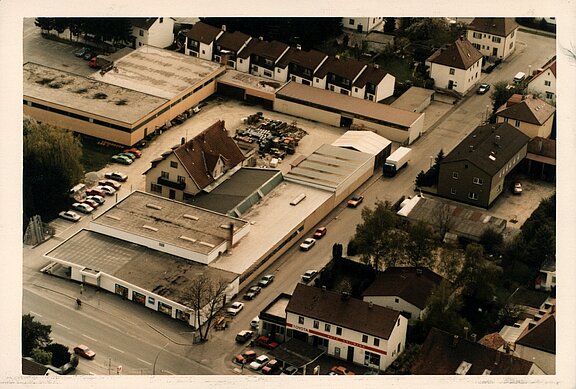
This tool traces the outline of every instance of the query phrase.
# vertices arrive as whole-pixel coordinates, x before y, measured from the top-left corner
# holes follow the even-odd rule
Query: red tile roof
[[[192,40],[198,41],[205,44],[209,44],[213,42],[222,31],[221,29],[215,27],[202,22],[197,22],[186,34],[187,37]]]
[[[430,56],[427,60],[433,63],[439,64],[455,68],[466,70],[468,69],[483,57],[482,53],[471,44],[466,38],[462,37],[446,48],[440,49]]]
[[[478,343],[487,347],[497,350],[501,347],[505,345],[506,342],[498,332],[488,334],[483,337]]]
[[[497,35],[502,37],[506,37],[520,26],[515,22],[513,18],[476,18],[469,24],[468,29],[470,30]]]
[[[228,134],[224,126],[224,121],[218,121],[189,141],[175,149],[174,153],[180,161],[191,177],[201,190],[213,182],[214,178],[211,174],[218,160],[222,158],[226,167],[231,168],[242,162],[245,158],[239,147]]]

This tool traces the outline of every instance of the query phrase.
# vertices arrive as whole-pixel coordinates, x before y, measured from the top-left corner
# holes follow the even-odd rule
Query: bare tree
[[[436,223],[440,234],[440,238],[443,239],[444,235],[452,228],[453,224],[453,216],[452,212],[453,212],[452,206],[448,204],[444,204],[441,206],[437,207],[437,211],[435,215]]]
[[[194,327],[199,329],[200,339],[203,341],[207,340],[208,334],[213,320],[219,309],[223,306],[225,293],[229,283],[222,279],[213,279],[203,274],[193,280],[185,297],[190,303],[191,308],[195,311]],[[205,319],[204,323],[200,322],[203,316]]]

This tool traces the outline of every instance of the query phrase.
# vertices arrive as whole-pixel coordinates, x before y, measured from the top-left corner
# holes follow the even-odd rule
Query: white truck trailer
[[[403,167],[408,164],[411,149],[404,147],[400,147],[395,151],[387,158],[383,167],[383,174],[390,177],[395,176],[398,171]]]

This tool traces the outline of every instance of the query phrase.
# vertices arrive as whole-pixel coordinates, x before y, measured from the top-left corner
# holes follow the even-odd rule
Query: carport
[[[284,369],[287,365],[297,367],[299,371],[305,375],[309,365],[312,369],[316,366],[313,365],[325,352],[305,342],[293,338],[282,344],[275,349],[269,352],[268,354],[280,362]]]

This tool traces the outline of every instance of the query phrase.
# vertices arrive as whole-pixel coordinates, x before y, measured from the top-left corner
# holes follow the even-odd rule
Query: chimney
[[[474,151],[474,146],[473,145],[469,145],[469,151],[472,152]]]
[[[225,32],[226,32],[227,28],[226,25],[222,25],[221,30]]]
[[[373,302],[371,300],[368,305],[368,307],[370,310],[373,306]]]
[[[453,338],[452,347],[456,347],[456,346],[458,343],[459,339],[458,335],[454,335]]]
[[[468,338],[468,331],[469,329],[466,325],[464,328],[465,339],[467,340]]]
[[[471,341],[475,343],[476,343],[477,339],[477,335],[474,333],[470,335],[471,337]]]
[[[259,40],[263,41],[263,37],[261,36],[260,35]]]
[[[234,223],[232,222],[230,222],[229,225],[228,239],[229,239],[230,248],[232,248],[233,244],[234,228]]]
[[[181,145],[184,145],[186,141],[185,137],[182,137],[181,140]]]
[[[500,146],[500,142],[501,138],[500,135],[495,135],[495,139],[494,141],[495,145]]]
[[[326,291],[327,289],[325,285],[323,285],[321,289],[322,291]]]
[[[300,44],[296,44],[296,48],[297,50],[301,50],[302,48]]]
[[[340,55],[335,55],[335,59],[339,60],[340,59]]]

